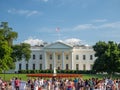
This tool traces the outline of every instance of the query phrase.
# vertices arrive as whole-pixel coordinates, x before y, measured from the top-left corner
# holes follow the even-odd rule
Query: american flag
[[[59,32],[60,30],[59,26],[58,28],[57,26],[56,31]]]

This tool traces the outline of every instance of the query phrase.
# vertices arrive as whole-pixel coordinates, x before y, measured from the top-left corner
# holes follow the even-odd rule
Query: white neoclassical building
[[[92,46],[79,45],[70,45],[63,42],[58,41],[58,42],[53,43],[48,45],[42,46],[31,46],[31,51],[32,51],[30,60],[28,62],[23,59],[23,60],[16,62],[16,67],[15,71],[22,70],[42,70],[51,69],[53,70],[55,68],[61,70],[91,70],[92,67],[96,58],[94,55],[95,55],[95,51],[93,50]]]

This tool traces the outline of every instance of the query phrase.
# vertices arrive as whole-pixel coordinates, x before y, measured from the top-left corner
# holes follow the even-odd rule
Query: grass
[[[110,75],[104,74],[83,74],[83,79],[96,78],[102,79],[106,77],[110,77]],[[113,79],[119,78],[120,80],[120,75],[113,75],[112,78]]]
[[[8,81],[14,77],[16,77],[20,78],[25,81],[29,78],[25,75],[27,74],[0,74],[0,78],[1,76],[4,80]],[[83,79],[96,78],[103,79],[101,78],[108,77],[108,75],[96,74],[82,74]],[[119,78],[120,80],[120,75],[113,75],[112,79],[113,78],[114,79],[115,78]]]
[[[16,77],[21,78],[21,79],[26,81],[27,79],[26,74],[0,74],[0,78],[1,76],[4,80],[8,81],[14,77]]]

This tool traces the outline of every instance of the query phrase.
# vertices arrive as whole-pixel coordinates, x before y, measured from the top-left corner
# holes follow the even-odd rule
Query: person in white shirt
[[[39,86],[38,81],[37,79],[34,79],[34,90],[38,90],[38,84]]]

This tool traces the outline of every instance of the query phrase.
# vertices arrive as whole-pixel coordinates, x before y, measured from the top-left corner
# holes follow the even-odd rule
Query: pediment
[[[45,47],[47,49],[71,49],[73,47],[69,45],[62,42],[55,42],[57,43],[53,43]]]

